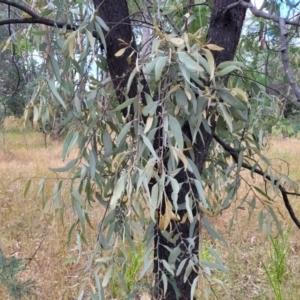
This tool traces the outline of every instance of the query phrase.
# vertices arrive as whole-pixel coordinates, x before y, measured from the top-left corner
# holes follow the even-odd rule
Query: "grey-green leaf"
[[[162,278],[164,289],[164,295],[165,297],[166,293],[168,285],[168,281],[165,273],[162,273]]]
[[[155,102],[151,102],[144,107],[142,111],[143,115],[146,116],[153,116],[155,113],[159,104],[159,101],[153,101]]]
[[[239,100],[234,96],[226,89],[222,89],[224,88],[217,90],[217,95],[228,104],[230,105],[230,106],[242,111],[247,110],[247,107]]]
[[[65,103],[59,94],[56,88],[54,83],[49,79],[47,79],[48,83],[49,86],[54,96],[65,109],[66,109],[66,105]]]
[[[102,286],[105,287],[106,287],[109,282],[112,275],[113,267],[113,265],[110,265],[108,269],[104,276],[102,283]]]
[[[134,101],[135,99],[136,101],[136,97],[132,98],[127,99],[125,102],[124,102],[118,106],[113,110],[114,112],[119,111],[127,107],[133,103]]]
[[[209,261],[204,260],[200,260],[200,264],[201,263],[209,267],[210,268],[216,269],[226,273],[230,272],[229,271],[224,265],[220,265]]]
[[[96,16],[97,24],[98,22],[100,26],[107,31],[109,31],[110,30],[108,26],[107,26],[103,20],[103,19],[98,16]]]
[[[197,286],[199,275],[195,278],[194,278],[191,288],[191,298],[190,298],[191,300],[195,299],[194,296],[195,290]]]
[[[176,276],[179,276],[182,271],[185,264],[187,260],[187,258],[186,258],[182,260],[179,265],[177,270],[176,271]]]
[[[197,72],[204,71],[204,69],[193,59],[185,52],[179,52],[177,53],[179,61],[185,65],[185,67],[191,71]]]
[[[219,106],[221,110],[226,123],[231,133],[233,130],[232,119],[223,103],[219,103]]]
[[[50,54],[50,60],[53,71],[57,81],[60,83],[61,83],[61,76],[59,67],[58,63],[52,54],[51,56]]]
[[[114,209],[116,206],[117,202],[120,198],[125,189],[125,185],[127,177],[127,175],[123,175],[123,176],[119,178],[114,188],[113,195],[111,199],[110,204],[111,209]]]
[[[89,152],[89,158],[90,174],[92,179],[96,178],[95,177],[96,167],[96,159],[93,151],[92,148]]]
[[[156,63],[155,68],[155,80],[156,82],[160,80],[162,73],[162,71],[166,64],[168,57],[164,56],[166,57],[159,57]]]
[[[105,154],[106,156],[110,156],[111,155],[113,146],[112,141],[110,134],[106,131],[104,131],[102,135],[102,136],[104,147]]]
[[[174,276],[174,272],[171,268],[169,264],[166,260],[162,260],[162,262],[166,270],[173,276]]]
[[[139,280],[142,279],[152,264],[153,262],[153,260],[149,260],[149,262],[148,260],[141,272],[139,276]]]
[[[242,72],[242,71],[239,67],[235,66],[229,66],[215,73],[216,78],[217,77],[221,77],[226,75],[233,71],[237,71],[235,70]]]
[[[206,217],[203,217],[204,225],[204,226],[210,235],[214,238],[216,238],[220,240],[221,241],[222,241],[227,244],[226,240],[217,233],[211,226],[208,221]]]
[[[157,155],[153,147],[153,146],[148,138],[144,135],[142,135],[142,140],[143,138],[144,143],[150,151],[155,158],[157,158]]]
[[[170,115],[169,116],[169,123],[170,129],[176,141],[177,145],[179,149],[183,149],[184,144],[183,141],[183,137],[181,127],[177,119]]]
[[[117,143],[120,144],[122,142],[126,135],[131,125],[131,122],[130,122],[126,124],[125,125],[120,132],[117,139]]]
[[[204,206],[207,206],[207,202],[206,199],[202,185],[201,181],[199,181],[195,179],[194,181],[196,186],[197,191],[200,198],[201,199]]]
[[[51,171],[56,172],[64,172],[68,171],[76,165],[77,161],[77,159],[73,159],[67,163],[66,166],[59,168],[49,168]]]
[[[102,286],[100,282],[98,274],[96,272],[95,270],[94,275],[98,291],[98,299],[96,300],[104,300],[104,291]]]

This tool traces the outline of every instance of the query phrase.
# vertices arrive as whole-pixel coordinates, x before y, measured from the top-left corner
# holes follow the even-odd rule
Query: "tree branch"
[[[290,203],[287,195],[291,195],[300,196],[300,194],[286,191],[284,187],[280,184],[279,185],[278,180],[274,180],[273,182],[272,178],[268,175],[265,175],[264,172],[256,168],[255,167],[253,172],[260,175],[264,178],[271,182],[276,186],[277,186],[281,193],[286,207],[289,214],[292,219],[298,228],[300,229],[300,222],[296,216]],[[228,152],[236,163],[238,163],[238,151],[225,142],[218,136],[215,133],[213,136],[216,141],[222,146],[224,150]],[[242,167],[249,170],[253,170],[253,166],[247,163],[243,162]]]
[[[74,31],[78,29],[78,27],[77,25],[73,25],[62,22],[57,22],[53,20],[41,17],[37,17],[39,18],[29,18],[11,19],[1,20],[0,22],[0,26],[4,25],[13,24],[41,24],[46,25],[52,27],[62,28],[65,26],[67,30],[69,30]]]
[[[0,3],[17,8],[26,13],[31,17],[27,18],[11,19],[1,20],[0,22],[0,26],[4,25],[15,24],[41,24],[53,27],[56,27],[61,28],[66,27],[66,29],[73,31],[78,29],[78,26],[65,23],[66,22],[60,22],[45,18],[40,16],[35,12],[31,9],[27,7],[24,5],[8,0],[0,0]]]
[[[246,8],[249,8],[252,13],[254,16],[266,19],[271,20],[277,23],[279,23],[280,19],[280,17],[273,15],[270,14],[256,8],[251,2],[242,1],[238,1],[230,5],[226,8],[224,12],[226,12],[231,9],[237,6],[238,5],[240,5]],[[300,21],[293,21],[285,19],[285,23],[289,25],[298,26],[300,26]]]
[[[179,36],[181,34],[181,30],[178,28],[177,27],[173,20],[167,15],[164,15],[164,16],[168,21],[173,28],[176,32]]]
[[[0,0],[0,4],[5,4],[9,6],[12,6],[21,10],[26,13],[32,17],[24,18],[19,18],[0,20],[0,26],[12,24],[41,24],[52,27],[63,28],[65,27],[68,30],[72,31],[76,31],[79,27],[79,25],[74,25],[63,22],[61,22],[42,17],[40,16],[30,8],[29,8],[24,5],[14,2],[10,0]],[[94,38],[98,39],[99,37],[97,32],[93,31],[92,33]],[[149,29],[153,27],[153,23],[143,22],[141,23],[149,25]],[[116,25],[119,23],[111,22],[107,22],[107,25]],[[141,22],[140,19],[139,22]]]
[[[236,7],[241,4],[241,2],[244,0],[240,0],[238,1],[233,3],[227,6],[223,13],[224,16],[227,12],[235,7]]]
[[[31,16],[33,18],[39,18],[39,15],[36,13],[31,9],[26,6],[19,3],[13,2],[15,1],[5,0],[0,0],[0,3],[6,4],[19,9]]]
[[[20,83],[20,74],[18,66],[16,63],[15,59],[16,51],[15,46],[16,45],[12,44],[12,54],[11,59],[12,63],[14,66],[17,72],[17,74],[18,80],[14,91],[13,92],[10,96],[10,98],[13,98],[15,96],[19,89]],[[8,18],[10,18],[11,14],[11,7],[12,6],[8,5]],[[10,24],[9,23],[8,30],[9,36],[11,36],[12,35],[11,28]]]
[[[295,80],[289,65],[288,51],[287,47],[288,43],[287,38],[286,24],[296,26],[300,26],[300,21],[296,22],[297,21],[292,21],[278,17],[279,16],[272,15],[256,8],[252,3],[240,0],[228,6],[227,6],[223,13],[224,14],[233,8],[239,5],[250,9],[253,15],[262,18],[271,20],[279,24],[281,35],[282,49],[281,47],[282,59],[285,73],[288,79],[289,83],[293,89],[298,101],[300,102],[300,89]]]
[[[298,101],[300,101],[300,90],[299,86],[298,86],[290,68],[289,62],[288,51],[288,43],[287,36],[286,23],[285,19],[281,18],[280,17],[279,24],[281,37],[282,49],[281,47],[282,60],[285,73],[289,82],[289,83],[293,89]]]

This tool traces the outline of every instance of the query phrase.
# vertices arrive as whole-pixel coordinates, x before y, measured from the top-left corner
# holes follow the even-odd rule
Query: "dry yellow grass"
[[[250,222],[248,222],[248,205],[243,205],[244,210],[239,210],[238,216],[234,219],[234,225],[229,233],[228,229],[229,221],[232,217],[235,206],[234,204],[224,214],[213,219],[212,223],[217,231],[229,242],[229,248],[224,243],[217,241],[212,241],[210,237],[206,234],[204,244],[212,245],[224,260],[225,265],[230,269],[230,274],[220,274],[216,276],[224,281],[228,289],[227,294],[215,286],[218,295],[222,296],[218,299],[275,299],[263,265],[269,266],[270,260],[269,255],[272,250],[272,246],[270,240],[266,236],[265,232],[260,233],[258,227],[258,218],[259,208],[252,216]],[[290,251],[286,262],[288,271],[282,283],[283,293],[284,299],[299,299],[300,295],[300,285],[298,277],[300,270],[300,263],[298,258],[300,249],[300,233],[299,229],[295,227],[284,205],[283,201],[280,197],[276,197],[273,207],[282,225],[283,231],[293,227],[288,243]],[[299,184],[300,182],[300,165],[298,159],[298,155],[300,152],[300,139],[285,139],[277,138],[269,138],[269,143],[270,147],[266,150],[268,157],[271,158],[277,170],[284,172],[289,171],[290,178]],[[242,176],[246,179],[248,183],[264,187],[263,181],[256,176],[253,180],[248,171],[243,171]],[[291,203],[298,218],[300,219],[300,211],[299,198],[291,198]],[[240,199],[245,192],[243,188],[238,193],[237,198]],[[273,234],[277,234],[276,227],[273,223]],[[257,207],[263,207],[258,203]]]
[[[27,131],[22,133],[13,129],[18,126],[13,122],[4,124],[9,130],[5,137],[5,143],[2,135],[0,141],[0,246],[7,257],[31,258],[37,247],[39,247],[36,255],[21,275],[23,279],[33,278],[36,283],[36,299],[77,299],[79,287],[84,277],[82,270],[85,268],[88,256],[96,236],[95,231],[89,229],[88,234],[91,246],[85,247],[84,255],[78,264],[62,265],[65,260],[72,255],[77,254],[76,244],[72,244],[69,248],[66,244],[68,229],[75,219],[72,209],[67,209],[64,227],[57,218],[48,224],[43,217],[42,202],[36,195],[36,189],[39,179],[47,176],[55,177],[48,167],[57,167],[65,164],[61,158],[61,143],[49,140],[48,149],[44,148],[43,135]],[[227,292],[222,291],[216,284],[214,287],[219,299],[274,299],[271,288],[261,262],[269,264],[270,243],[263,233],[259,232],[258,227],[257,214],[254,214],[250,223],[247,222],[248,215],[247,210],[240,210],[230,234],[227,229],[234,205],[228,211],[212,220],[212,224],[229,243],[229,247],[218,241],[213,240],[204,232],[203,244],[214,247],[223,259],[227,267],[231,270],[230,274],[215,273],[217,278],[223,280],[227,287]],[[289,245],[291,249],[287,262],[289,271],[283,284],[288,299],[298,299],[300,294],[298,275],[300,271],[300,263],[298,259],[300,248],[300,232],[295,227],[289,239]],[[300,152],[300,140],[294,139],[279,139],[271,138],[270,143],[271,147],[268,151],[269,157],[285,159],[290,165],[290,175],[295,181],[300,182],[300,167],[297,159]],[[277,198],[276,208],[282,213],[280,217],[284,230],[293,225],[287,213],[281,199]],[[49,179],[46,184],[46,197],[51,198],[55,180]],[[101,217],[102,212],[95,209],[91,214],[92,221],[95,225]],[[34,178],[28,194],[24,199],[24,188],[29,178]],[[294,199],[293,204],[296,214],[300,217],[300,209],[299,200]],[[0,299],[9,299],[4,289],[0,286]],[[286,168],[284,162],[278,161],[278,167]],[[200,283],[200,289],[205,288],[205,283]],[[250,176],[244,173],[245,178],[251,180]],[[68,201],[66,188],[65,201]],[[243,194],[243,189],[239,195]]]
[[[38,182],[44,177],[50,177],[54,178],[46,181],[45,192],[47,200],[52,197],[55,180],[54,174],[47,167],[59,167],[65,164],[61,158],[61,143],[50,141],[47,148],[44,147],[44,140],[41,134],[28,131],[22,133],[17,130],[9,130],[5,135],[5,145],[3,135],[0,144],[0,245],[6,257],[31,258],[38,246],[39,248],[35,256],[21,275],[24,279],[32,278],[36,284],[35,292],[38,299],[77,299],[80,282],[79,278],[82,274],[81,269],[85,268],[89,249],[86,248],[81,263],[62,266],[63,262],[72,255],[77,254],[76,244],[72,244],[69,249],[66,244],[68,231],[71,225],[76,219],[71,209],[67,209],[63,226],[57,218],[49,224],[45,221],[41,199],[36,196]],[[26,184],[30,178],[33,178],[30,190],[24,199],[24,191]],[[0,299],[9,299],[5,292],[4,288],[0,286]],[[96,222],[101,213],[96,211],[91,215],[92,221]],[[88,234],[93,242],[96,237],[95,231],[90,230]],[[69,200],[66,194],[65,202]],[[67,185],[64,192],[67,193]]]

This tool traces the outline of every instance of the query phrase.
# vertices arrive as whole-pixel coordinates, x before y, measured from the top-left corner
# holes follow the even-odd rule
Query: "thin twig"
[[[232,76],[238,77],[244,79],[248,79],[246,80],[252,81],[256,83],[265,87],[269,87],[267,88],[269,89],[277,93],[277,94],[285,99],[291,103],[293,103],[287,96],[283,94],[279,91],[271,87],[272,86],[267,86],[267,85],[260,82],[251,78],[252,77],[246,77],[248,76],[241,75],[234,73]],[[262,72],[259,72],[253,71],[260,74]],[[281,82],[280,80],[277,81]],[[249,70],[244,70],[247,71]]]
[[[36,248],[35,252],[33,254],[29,259],[28,257],[28,261],[25,265],[25,269],[27,267],[34,258],[36,255],[38,251],[41,247],[46,238],[50,231],[50,229],[48,229],[46,233],[43,237],[39,244]]]
[[[168,15],[164,15],[164,16],[176,32],[178,35],[181,35],[181,31],[176,25],[173,21]]]

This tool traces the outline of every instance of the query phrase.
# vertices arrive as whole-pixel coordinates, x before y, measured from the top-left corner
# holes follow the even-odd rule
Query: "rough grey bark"
[[[133,34],[129,12],[126,0],[116,0],[112,1],[94,0],[94,5],[98,10],[99,15],[104,21],[110,29],[106,34],[105,38],[107,47],[107,51],[106,56],[109,72],[113,81],[114,87],[116,91],[116,94],[120,102],[124,102],[125,98],[122,92],[123,90],[124,92],[131,72],[135,66],[136,57],[135,53],[132,57],[130,66],[127,61],[127,57],[131,54],[133,48],[136,49],[136,45],[135,38]],[[124,45],[120,45],[120,41],[117,39],[121,39],[131,45],[132,49],[128,49],[125,52],[122,56],[116,57],[115,54],[120,49],[124,48]],[[130,90],[128,94],[129,98],[135,97],[138,93],[137,88],[137,78],[134,78]],[[144,91],[149,92],[146,81],[144,79],[142,83],[144,86]]]
[[[239,1],[235,0],[215,0],[211,16],[207,39],[210,43],[218,45],[225,49],[222,51],[215,51],[213,52],[216,65],[217,65],[225,61],[229,61],[233,60],[240,37],[244,21],[247,8],[240,6],[233,7],[232,9],[226,10],[226,8]],[[211,133],[206,131],[202,125],[200,129],[203,136],[204,144],[199,134],[194,147],[196,163],[201,174],[203,170],[209,146],[212,140],[212,136],[214,132],[215,126],[214,122],[212,122]]]
[[[225,9],[229,6],[239,1],[235,0],[215,0],[211,16],[207,40],[224,48],[224,50],[219,52],[218,51],[214,52],[214,57],[217,65],[225,61],[229,61],[233,59],[235,54],[236,49],[239,41],[242,28],[245,17],[246,8],[242,6],[237,6],[230,9]],[[249,1],[243,1],[248,3]]]
[[[170,275],[170,283],[166,295],[163,297],[163,283],[161,279],[161,273],[159,273],[159,261],[164,259],[168,262],[169,252],[163,245],[174,248],[179,245],[184,252],[179,257],[175,269],[183,259],[188,258],[187,263],[190,258],[198,258],[199,251],[200,221],[198,217],[193,235],[190,236],[190,224],[188,220],[183,224],[179,222],[172,221],[171,225],[174,236],[179,235],[180,238],[174,243],[170,242],[165,238],[157,227],[155,229],[155,242],[154,257],[156,257],[154,265],[154,269],[156,284],[156,293],[154,299],[161,299],[172,300],[174,299],[187,300],[191,299],[191,285],[197,273],[193,271],[189,275],[188,280],[184,283],[184,272],[179,276],[172,279]],[[233,60],[236,49],[239,41],[242,28],[245,17],[246,7],[237,6],[225,12],[226,8],[237,1],[233,0],[215,0],[211,16],[210,24],[207,39],[211,43],[216,44],[224,48],[224,51],[214,53],[216,64],[226,61]],[[195,162],[201,175],[205,167],[205,163],[210,145],[213,137],[215,126],[215,122],[212,120],[211,132],[207,132],[202,125],[200,129],[203,139],[198,135],[194,146]],[[184,203],[186,194],[189,193],[190,187],[186,182],[188,177],[193,177],[193,174],[188,174],[182,170],[176,177],[177,181],[183,184],[178,196],[178,205]],[[193,238],[195,242],[195,247],[188,252],[189,247],[188,238]],[[186,124],[182,131],[188,136],[190,136],[189,128]],[[166,191],[168,198],[171,198],[172,191],[171,187],[167,187]],[[180,217],[184,216],[185,210],[179,212]],[[194,216],[197,209],[195,204],[193,212]],[[176,287],[172,287],[175,281]]]

